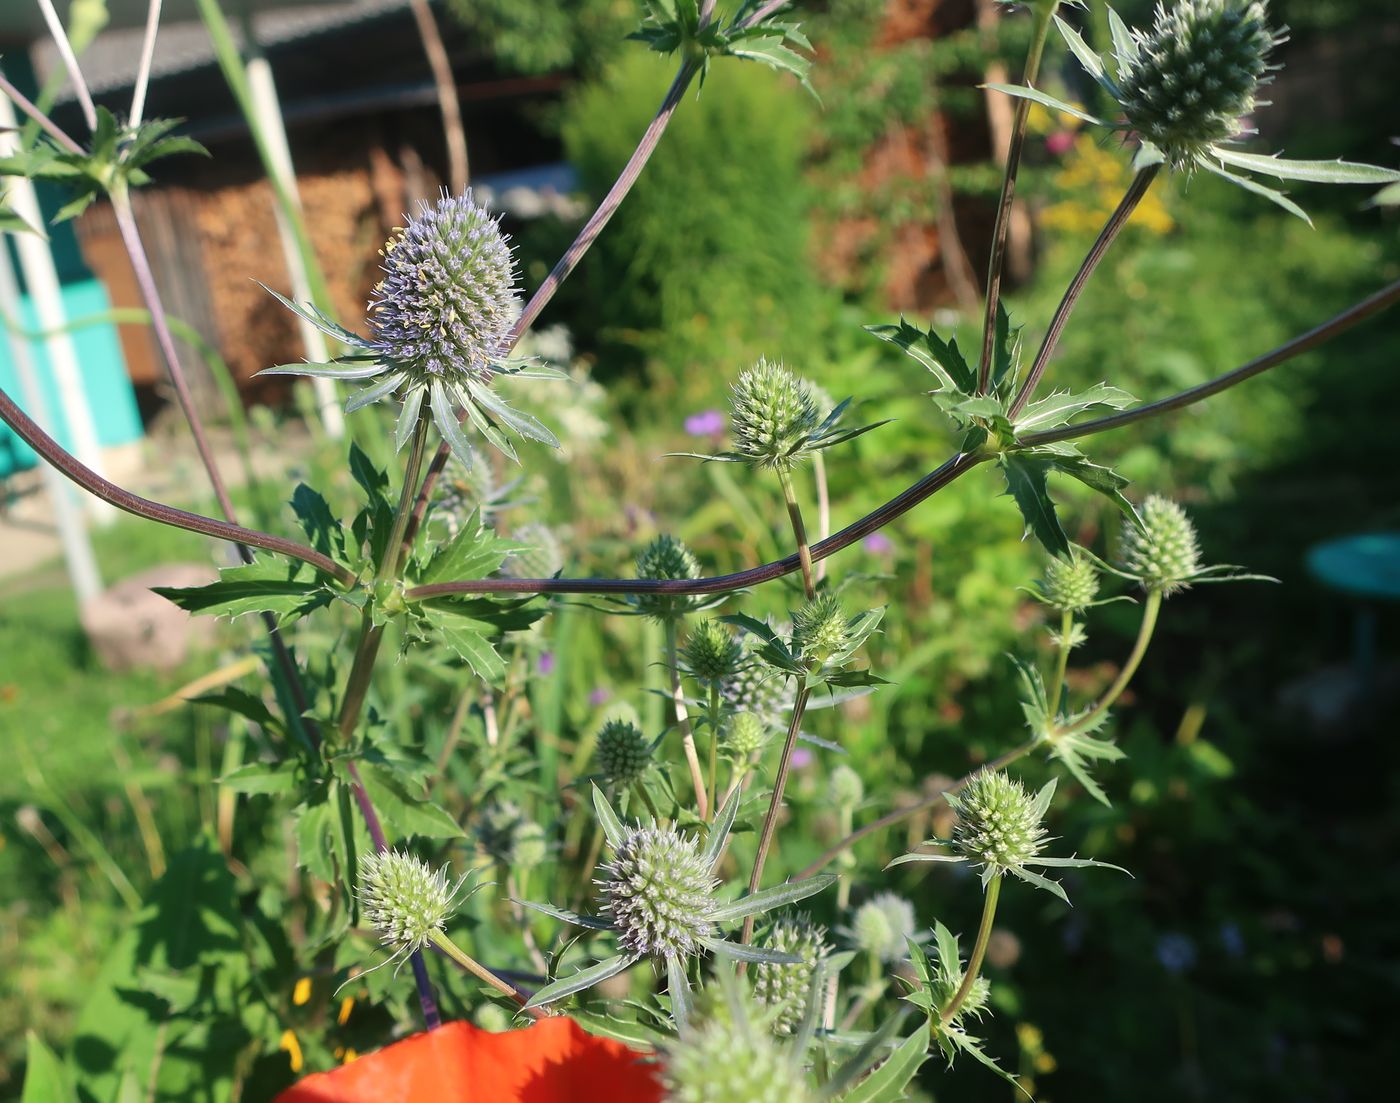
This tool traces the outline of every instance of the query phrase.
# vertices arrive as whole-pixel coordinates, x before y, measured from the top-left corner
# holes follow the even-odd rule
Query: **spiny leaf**
[[[1052,555],[1063,556],[1069,554],[1069,543],[1057,515],[1054,504],[1049,496],[1046,477],[1051,465],[1049,461],[1031,454],[1015,452],[1004,454],[999,460],[1009,492],[1024,516],[1026,533],[1034,534]]]

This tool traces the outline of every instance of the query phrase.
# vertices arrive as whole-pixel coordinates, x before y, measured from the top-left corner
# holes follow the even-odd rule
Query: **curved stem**
[[[1057,663],[1049,694],[1047,716],[1053,722],[1058,710],[1064,686],[1070,650],[1070,637],[1074,624],[1073,612],[1063,611],[1061,619]]]
[[[792,757],[810,692],[805,676],[799,676],[791,719],[779,762],[769,806],[764,821],[748,885],[750,896],[761,888],[763,869],[776,832],[778,814],[781,810]],[[750,944],[755,924],[755,915],[745,918],[740,944]]]
[[[1003,875],[998,873],[987,883],[984,899],[984,906],[977,936],[961,983],[946,1007],[940,1012],[940,1025],[946,1025],[952,1021],[966,1000],[980,972],[991,932]]]
[[[147,16],[138,67],[128,119],[128,126],[135,127],[139,125],[143,116],[151,72],[154,50],[161,14],[162,0],[149,0]]]
[[[469,177],[469,163],[461,110],[454,74],[440,31],[427,0],[410,0],[410,6],[432,73],[443,124],[445,143],[448,156],[448,178],[453,195],[465,192]]]
[[[1157,620],[1162,600],[1161,590],[1153,590],[1148,595],[1144,604],[1142,618],[1135,643],[1117,678],[1096,704],[1083,716],[1063,729],[1062,733],[1081,731],[1091,727],[1112,705],[1122,693],[1136,672],[1148,648]]]
[[[519,990],[465,953],[443,931],[435,930],[430,936],[431,943],[455,963],[522,1007],[528,1002],[527,997]],[[525,1008],[526,1012],[536,1019],[548,1017],[548,1012],[538,1008]]]
[[[90,90],[82,72],[72,45],[52,0],[39,0],[39,5],[55,45],[68,74],[88,128],[95,131],[97,124],[97,117]]]
[[[1084,259],[1057,307],[1039,351],[1009,410],[1009,416],[1013,421],[1030,400],[1085,285],[1155,179],[1162,166],[1155,163],[1138,171]]]
[[[812,556],[799,503],[796,498],[790,472],[784,468],[778,468],[778,475],[794,536],[801,570],[805,595],[809,602],[815,595],[815,586],[812,564]]]
[[[984,393],[989,389],[994,349],[996,324],[1004,262],[1019,167],[1023,149],[1030,103],[1027,99],[1017,97],[1012,131],[1009,142],[1001,192],[998,203],[991,253],[988,268],[986,302],[977,393]],[[1023,72],[1022,85],[1032,88],[1037,79],[1054,5],[1035,5],[1032,37]]]
[[[1087,436],[1114,429],[1190,406],[1260,374],[1324,343],[1400,301],[1400,281],[1396,281],[1303,334],[1248,362],[1207,382],[1188,388],[1168,397],[1121,412],[1057,429],[1028,434],[1021,439],[1024,445],[1034,446]]]
[[[125,512],[174,527],[230,541],[236,544],[261,548],[305,562],[347,586],[355,582],[352,572],[311,548],[294,541],[155,502],[132,493],[103,478],[67,452],[20,408],[4,390],[0,388],[0,418],[45,461],[82,488]]]
[[[670,674],[670,683],[673,712],[677,726],[682,736],[683,748],[696,798],[697,814],[702,821],[707,820],[709,811],[705,782],[683,692],[678,662],[677,633],[678,626],[675,618],[667,617],[664,624],[665,636],[666,663]]]
[[[85,151],[79,143],[59,127],[41,110],[18,90],[4,75],[0,72],[0,91],[4,94],[26,115],[36,123],[67,152],[82,155]]]
[[[982,772],[999,770],[1030,753],[1040,743],[1032,739],[980,766],[948,786],[910,806],[897,809],[854,831],[835,844],[809,865],[792,876],[794,880],[803,880],[815,874],[863,839],[881,830],[898,824],[943,802],[945,794],[958,792]]]

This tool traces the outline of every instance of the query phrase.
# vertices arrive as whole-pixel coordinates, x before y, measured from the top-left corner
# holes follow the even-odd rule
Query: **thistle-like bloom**
[[[645,546],[636,558],[636,573],[638,578],[653,580],[693,580],[700,576],[699,564],[694,555],[682,541],[668,534],[661,534]],[[658,620],[676,619],[700,607],[703,599],[694,595],[644,594],[632,595],[631,603],[641,612]]]
[[[851,625],[839,599],[832,593],[823,593],[812,599],[793,613],[793,623],[791,636],[793,651],[802,658],[821,664],[846,650],[850,645]]]
[[[1175,4],[1158,3],[1150,30],[1129,30],[1113,10],[1108,13],[1113,42],[1113,74],[1103,57],[1093,51],[1073,28],[1056,16],[1056,25],[1085,70],[1120,105],[1122,121],[1103,120],[1036,89],[1002,85],[992,86],[1110,129],[1135,134],[1140,143],[1139,167],[1164,161],[1177,170],[1204,169],[1268,199],[1307,221],[1307,214],[1285,195],[1231,169],[1278,178],[1326,183],[1379,184],[1400,180],[1400,172],[1368,165],[1331,161],[1298,161],[1241,152],[1234,146],[1249,134],[1241,120],[1258,106],[1257,91],[1270,80],[1269,54],[1284,38],[1267,25],[1267,0],[1176,0]]]
[[[773,729],[754,713],[748,712],[740,712],[731,716],[723,731],[722,739],[726,750],[740,761],[744,761],[767,745]]]
[[[983,886],[1007,873],[1069,901],[1061,885],[1033,871],[1030,867],[1073,867],[1104,866],[1122,871],[1120,867],[1088,859],[1048,857],[1040,852],[1049,839],[1042,823],[1057,784],[1053,780],[1032,796],[1021,784],[999,771],[982,771],[974,775],[960,794],[946,793],[945,798],[958,815],[951,840],[928,839],[923,845],[951,847],[953,854],[909,853],[893,860],[889,866],[915,862],[968,862],[980,865]]]
[[[512,530],[511,539],[521,545],[521,550],[513,552],[506,558],[501,572],[512,578],[551,578],[564,567],[564,550],[559,538],[549,526],[539,523],[529,523]]]
[[[958,946],[958,939],[941,923],[935,923],[935,943],[936,957],[935,961],[916,962],[931,997],[931,1008],[936,1015],[939,1010],[948,1006],[963,983],[965,971]],[[966,1018],[980,1018],[987,1006],[990,994],[990,982],[980,974],[974,981],[953,1017],[950,1025],[956,1026]]]
[[[790,1035],[799,1027],[806,1015],[816,967],[830,955],[832,948],[827,940],[827,929],[804,914],[778,919],[763,942],[764,947],[796,956],[801,959],[798,963],[785,965],[763,963],[757,966],[754,976],[754,995],[757,1002],[774,1013],[772,1029],[778,1035]]]
[[[1145,500],[1140,511],[1142,529],[1131,523],[1124,524],[1122,555],[1124,572],[1139,580],[1147,591],[1160,591],[1165,597],[1187,587],[1201,571],[1201,553],[1195,528],[1181,507],[1169,499],[1154,495]]]
[[[697,625],[688,636],[680,656],[685,669],[698,681],[705,684],[722,684],[737,674],[744,657],[743,645],[724,624],[716,620],[709,620]]]
[[[758,662],[750,661],[721,683],[721,695],[726,705],[735,712],[749,714],[759,723],[765,732],[781,727],[785,724],[785,713],[790,705],[784,679]]]
[[[797,964],[801,959],[793,954],[729,942],[721,935],[722,926],[807,898],[836,882],[833,875],[786,883],[728,902],[721,899],[715,869],[721,857],[738,808],[740,794],[736,791],[722,808],[703,841],[668,824],[649,823],[626,827],[595,785],[592,799],[612,855],[598,870],[604,903],[599,916],[584,916],[539,903],[523,902],[528,907],[575,925],[614,933],[621,953],[540,988],[527,1006],[549,1004],[619,974],[645,958],[665,968],[674,1016],[681,1023],[688,1017],[691,995],[686,963],[706,952],[756,963]]]
[[[848,765],[840,763],[832,769],[828,782],[828,795],[831,803],[839,808],[855,808],[864,798],[864,783],[858,772]]]
[[[811,1103],[816,1097],[809,1087],[803,1054],[805,1042],[795,1044],[778,1041],[765,1026],[766,1016],[762,998],[753,999],[742,984],[724,977],[717,993],[707,989],[687,1030],[664,1048],[663,1075],[666,1103]]]
[[[730,422],[736,451],[758,467],[789,468],[806,448],[809,437],[819,423],[818,408],[809,386],[780,363],[773,363],[761,358],[754,368],[744,371],[732,388]]]
[[[521,808],[511,801],[497,801],[484,808],[476,827],[477,841],[483,850],[498,862],[507,867],[523,869],[540,865],[547,855],[549,846],[544,828],[528,818]]]
[[[1073,545],[1068,557],[1054,556],[1050,558],[1036,592],[1039,599],[1052,608],[1063,613],[1078,613],[1095,604],[1100,584],[1099,572],[1092,560]]]
[[[424,862],[405,852],[389,850],[368,855],[361,860],[358,899],[364,919],[378,933],[382,943],[394,950],[391,960],[422,949],[430,942],[435,932],[441,931],[453,911],[461,882],[450,884],[444,869],[433,870]]]
[[[260,373],[306,375],[353,381],[374,381],[347,402],[348,413],[395,394],[403,399],[395,439],[400,448],[409,439],[427,403],[440,434],[460,461],[471,466],[472,449],[458,421],[462,412],[491,443],[514,459],[514,450],[502,430],[558,448],[558,440],[538,420],[509,406],[491,387],[496,375],[509,374],[525,377],[560,378],[562,373],[549,369],[507,366],[511,327],[517,312],[515,263],[499,224],[468,193],[455,197],[444,193],[435,205],[423,204],[418,214],[395,232],[383,250],[383,276],[369,304],[369,338],[342,329],[311,305],[299,306],[278,295],[283,304],[352,350],[332,363],[280,365]]]
[[[597,740],[596,759],[600,773],[610,781],[619,786],[630,785],[641,777],[649,767],[652,761],[653,747],[641,730],[629,722],[622,720],[613,720],[606,723],[600,732]]]
[[[908,942],[916,933],[917,926],[913,904],[908,900],[892,892],[876,894],[856,911],[850,927],[844,931],[858,950],[883,962],[891,963],[903,960],[908,954]]]

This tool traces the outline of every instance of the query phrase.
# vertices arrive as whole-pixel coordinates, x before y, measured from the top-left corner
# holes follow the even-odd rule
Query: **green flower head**
[[[1001,772],[984,771],[977,774],[956,797],[950,794],[948,799],[959,812],[953,836],[953,846],[969,860],[998,868],[1024,865],[1036,857],[1046,837],[1041,821],[1043,810],[1038,808],[1036,800],[1021,784]]]
[[[1044,577],[1039,584],[1038,595],[1045,604],[1060,612],[1078,613],[1095,603],[1100,584],[1099,572],[1091,559],[1077,548],[1072,547],[1068,557],[1052,556],[1046,566]]]
[[[791,637],[794,651],[805,660],[815,661],[819,665],[847,650],[852,642],[850,621],[839,599],[833,594],[823,592],[794,612]]]
[[[763,941],[763,946],[800,958],[799,962],[792,964],[759,964],[755,970],[754,994],[758,1003],[774,1012],[773,1031],[783,1036],[793,1033],[802,1022],[806,1014],[815,969],[831,952],[825,927],[812,921],[808,915],[779,918]]]
[[[622,786],[628,785],[640,778],[652,762],[652,747],[642,731],[631,723],[624,720],[610,720],[604,726],[598,736],[596,758],[599,770],[609,781]]]
[[[390,850],[371,854],[361,859],[358,901],[364,920],[378,933],[384,945],[394,948],[396,957],[420,950],[429,943],[434,933],[441,930],[452,913],[461,883],[449,884],[444,869],[433,870],[425,863],[405,852]]]
[[[1144,501],[1140,510],[1141,528],[1128,521],[1123,527],[1122,566],[1125,573],[1139,580],[1148,592],[1159,591],[1165,597],[1184,589],[1201,573],[1201,553],[1195,528],[1181,507],[1169,499],[1154,495]]]
[[[782,365],[760,359],[755,367],[742,373],[731,391],[731,424],[736,452],[758,466],[788,469],[807,449],[809,438],[819,423],[818,408],[808,385]]]
[[[871,955],[883,962],[896,962],[904,959],[908,952],[908,940],[916,933],[916,922],[913,904],[908,900],[893,893],[886,892],[875,895],[857,910],[847,933],[860,951]]]
[[[737,673],[744,657],[743,646],[722,622],[715,620],[701,622],[692,630],[680,655],[685,668],[697,681],[708,684],[722,684]]]
[[[645,546],[636,558],[636,573],[638,578],[652,580],[693,580],[700,576],[699,564],[694,555],[682,541],[667,534],[661,534]],[[676,619],[700,606],[700,599],[695,595],[635,594],[634,603],[641,611],[658,620]]]

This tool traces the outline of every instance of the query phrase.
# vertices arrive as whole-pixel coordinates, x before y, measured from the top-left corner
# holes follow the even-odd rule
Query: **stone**
[[[119,582],[83,605],[79,617],[95,654],[106,668],[118,672],[140,668],[167,672],[180,666],[195,649],[212,644],[216,625],[211,617],[195,618],[152,591],[152,587],[189,587],[203,585],[217,579],[217,573],[211,566],[194,563],[171,563],[156,566]]]

